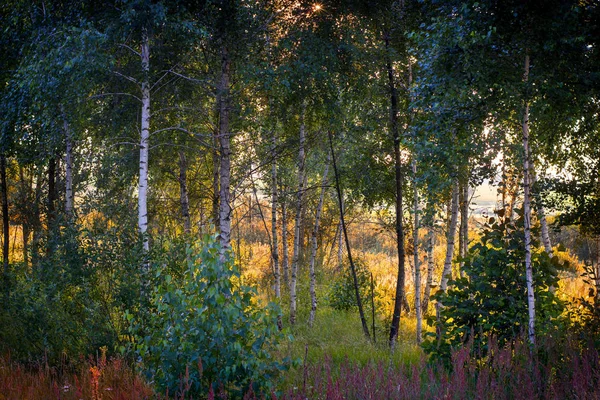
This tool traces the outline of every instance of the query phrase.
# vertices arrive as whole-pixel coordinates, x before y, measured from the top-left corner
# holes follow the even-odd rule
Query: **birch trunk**
[[[65,161],[65,211],[66,215],[69,220],[73,217],[73,205],[74,201],[73,184],[73,149],[72,136],[69,124],[64,109],[61,104],[61,109],[63,120],[63,129],[65,137],[66,148]]]
[[[212,156],[213,168],[212,187],[213,191],[212,204],[212,222],[214,226],[215,230],[219,231],[220,224],[219,209],[219,205],[220,201],[219,196],[220,189],[219,188],[219,168],[220,164],[219,145],[219,130],[216,126],[213,133],[213,143]],[[217,103],[220,101],[217,98]],[[217,97],[220,95],[217,93]]]
[[[468,249],[468,230],[469,208],[469,188],[468,183],[463,183],[460,188],[460,217],[459,240],[459,255],[461,259],[466,257]],[[461,277],[464,277],[464,273],[463,268],[464,262],[461,261],[460,266],[460,273]]]
[[[46,256],[53,254],[54,246],[52,238],[56,217],[56,176],[57,164],[56,159],[53,155],[49,160],[47,173],[48,181],[47,211],[47,231]]]
[[[230,143],[229,120],[229,101],[230,71],[230,61],[227,48],[222,47],[221,52],[221,75],[218,90],[219,122],[219,143],[220,155],[219,178],[220,182],[219,195],[219,238],[221,245],[221,258],[224,259],[226,251],[231,248],[231,215],[230,192],[230,160],[231,154]]]
[[[315,223],[311,238],[311,253],[309,266],[310,282],[311,309],[309,319],[309,326],[312,327],[315,317],[317,306],[316,287],[315,265],[317,249],[317,236],[318,236],[320,220],[325,196],[330,159],[330,154],[328,154],[325,169],[323,175],[322,187],[315,217]]]
[[[48,177],[48,188],[47,207],[48,235],[50,235],[50,231],[52,228],[56,215],[55,209],[56,189],[56,160],[53,155],[49,160],[47,173]]]
[[[285,200],[281,202],[282,222],[282,265],[281,265],[283,272],[283,280],[286,287],[290,288],[289,269],[289,256],[288,239],[287,216],[287,208]]]
[[[459,189],[458,178],[454,183],[452,190],[452,200],[450,204],[450,222],[448,225],[448,233],[446,237],[446,258],[444,261],[444,268],[442,272],[442,278],[440,282],[440,291],[445,292],[448,287],[448,281],[452,274],[452,258],[454,254],[454,243],[456,232],[456,226],[458,223],[458,195]],[[440,323],[440,315],[443,305],[438,302],[435,306],[435,311],[437,323],[436,332],[437,339],[439,344],[442,333]]]
[[[395,193],[396,197],[395,202],[396,220],[395,224],[398,259],[398,270],[396,291],[394,303],[394,308],[390,330],[389,341],[390,347],[394,346],[399,332],[400,318],[401,314],[402,304],[406,302],[405,295],[405,258],[404,235],[402,216],[403,216],[403,175],[401,166],[400,143],[401,140],[399,131],[398,114],[398,97],[393,67],[389,55],[386,64],[390,95],[390,128],[392,133],[394,145],[395,187]],[[389,38],[389,34],[385,35],[385,47],[388,52],[390,47]]]
[[[448,227],[447,238],[446,253],[443,271],[440,283],[440,289],[445,293],[452,271],[452,262],[455,246],[455,238],[458,219],[458,210],[459,206],[458,204],[459,190],[458,181],[456,181],[453,188],[451,203],[451,209],[450,222]]]
[[[273,132],[271,153],[272,159],[272,196],[271,219],[272,245],[272,254],[275,283],[275,295],[278,302],[281,303],[281,274],[279,260],[278,240],[277,229],[277,213],[278,195],[277,166],[276,159],[277,137]],[[280,312],[277,317],[277,324],[279,329],[282,330],[282,317]]]
[[[300,247],[302,238],[300,237],[302,220],[303,202],[305,177],[304,179],[305,157],[305,124],[304,119],[305,111],[304,107],[302,111],[300,130],[298,161],[298,186],[295,223],[294,232],[293,255],[291,269],[290,300],[290,323],[295,325],[297,304],[297,295],[296,291],[298,266],[300,257]]]
[[[417,187],[417,166],[416,162],[413,158],[412,165],[414,192],[413,208],[414,214],[413,245],[414,269],[415,302],[416,324],[416,338],[417,344],[421,343],[422,331],[422,320],[421,297],[421,275],[419,259],[419,247],[418,243],[419,237],[419,197]]]
[[[141,132],[140,149],[139,172],[138,203],[138,225],[140,233],[143,238],[143,248],[146,253],[149,251],[149,243],[147,235],[148,226],[147,203],[149,152],[150,120],[150,86],[149,82],[150,64],[150,50],[148,34],[145,28],[142,32],[141,55],[141,63],[142,71],[144,76],[141,85],[142,98],[141,121]],[[148,264],[144,262],[144,270],[148,269]]]
[[[440,283],[440,289],[443,293],[447,290],[448,282],[451,276],[452,270],[452,262],[455,245],[455,237],[458,220],[459,196],[459,185],[457,179],[453,185],[453,189],[451,203],[451,211],[450,222],[448,227],[446,253],[445,260]],[[438,342],[441,338],[440,315],[441,309],[443,305],[437,301],[436,306],[436,312],[437,326],[436,331]]]
[[[531,344],[535,344],[535,300],[533,284],[533,273],[531,261],[531,218],[530,195],[530,184],[529,173],[530,169],[529,162],[529,103],[525,98],[522,127],[524,156],[523,177],[524,198],[523,203],[524,212],[525,262],[527,289],[528,311],[529,316],[528,323],[528,339]],[[523,80],[527,84],[529,76],[530,60],[528,53],[525,57],[524,74]]]
[[[435,264],[434,256],[435,234],[433,226],[428,227],[427,250],[427,272],[426,283],[424,291],[422,309],[424,314],[428,314],[429,299],[430,301],[432,283],[433,279],[433,272]]]
[[[179,174],[180,198],[181,210],[184,226],[184,233],[188,236],[191,232],[191,221],[189,207],[189,197],[187,185],[187,162],[185,154],[183,151],[179,151]]]
[[[552,246],[550,238],[549,233],[545,210],[538,200],[536,203],[536,210],[538,218],[540,222],[541,228],[541,237],[544,248],[547,254],[551,257],[553,257],[553,253]],[[537,183],[537,178],[533,164],[530,164],[530,179],[532,188],[535,187],[536,181]]]

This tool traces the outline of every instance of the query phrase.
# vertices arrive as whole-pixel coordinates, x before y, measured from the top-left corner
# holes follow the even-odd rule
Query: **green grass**
[[[401,318],[400,335],[393,352],[388,345],[389,325],[380,320],[376,322],[376,343],[368,342],[363,333],[359,316],[357,311],[337,311],[323,303],[318,309],[314,324],[311,328],[308,324],[308,313],[300,312],[295,326],[289,327],[289,319],[283,319],[293,339],[281,344],[280,353],[283,357],[287,356],[296,361],[295,365],[283,375],[280,388],[296,387],[302,383],[304,365],[317,364],[322,362],[327,358],[331,361],[332,369],[337,372],[343,364],[352,364],[365,365],[369,363],[379,363],[383,361],[394,367],[411,365],[419,361],[424,355],[423,350],[415,343],[415,323],[414,318]]]

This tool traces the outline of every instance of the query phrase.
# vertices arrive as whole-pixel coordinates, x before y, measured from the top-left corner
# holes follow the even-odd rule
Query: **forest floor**
[[[323,303],[319,308],[313,327],[308,326],[308,316],[302,311],[298,316],[298,322],[289,332],[294,339],[282,342],[274,357],[279,358],[290,357],[294,362],[275,384],[267,398],[296,400],[317,399],[510,399],[593,399],[600,398],[598,354],[595,350],[581,356],[575,348],[564,347],[559,359],[550,358],[544,362],[532,357],[529,348],[524,343],[516,343],[508,349],[493,348],[494,358],[485,362],[472,358],[468,344],[453,354],[449,370],[428,361],[422,348],[415,343],[415,318],[402,318],[401,323],[401,334],[394,349],[390,351],[388,343],[387,321],[376,320],[376,344],[365,338],[357,311],[338,311]],[[40,364],[27,366],[13,362],[6,356],[0,359],[0,400],[43,399],[112,399],[116,400],[137,399],[192,399],[197,397],[158,394],[146,380],[134,371],[131,364],[119,357],[111,358],[102,353],[74,364],[56,367]],[[264,398],[248,392],[244,399]],[[207,394],[206,398],[236,398],[217,395]]]

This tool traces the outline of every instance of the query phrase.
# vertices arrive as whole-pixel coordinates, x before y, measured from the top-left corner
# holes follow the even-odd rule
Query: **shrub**
[[[241,283],[239,271],[228,252],[224,261],[220,260],[220,246],[215,237],[206,237],[198,247],[188,247],[187,267],[180,279],[164,273],[160,267],[154,266],[153,273],[156,278],[156,283],[150,295],[150,309],[134,318],[130,313],[125,314],[131,324],[130,331],[134,339],[133,348],[141,361],[141,368],[157,385],[159,389],[171,393],[203,395],[211,390],[239,394],[246,392],[250,388],[255,391],[263,391],[269,387],[277,374],[286,365],[272,360],[269,351],[282,335],[277,328],[276,319],[278,312],[274,304],[264,306],[255,302],[256,290]]]
[[[64,356],[74,360],[81,354],[91,354],[103,345],[111,350],[115,349],[121,330],[122,310],[139,300],[139,258],[135,250],[141,247],[136,234],[129,234],[127,229],[92,231],[67,224],[55,233],[47,245],[51,251],[32,258],[36,261],[26,269],[22,263],[11,264],[10,285],[0,308],[0,353],[9,352],[14,360],[29,361],[42,358],[51,365],[56,365]]]
[[[522,213],[516,222],[498,220],[490,218],[484,226],[480,241],[471,247],[463,265],[465,276],[449,281],[449,288],[446,293],[439,292],[433,297],[443,304],[440,319],[441,341],[436,340],[436,333],[428,333],[430,339],[424,342],[425,350],[435,356],[447,358],[453,349],[457,349],[468,341],[472,341],[474,351],[482,357],[486,354],[488,338],[493,335],[498,341],[501,348],[526,330],[528,318],[527,292],[524,261],[525,257],[523,219]],[[544,251],[536,246],[536,231],[532,232],[531,257],[536,305],[536,324],[538,335],[556,324],[563,308],[562,304],[549,288],[558,284],[557,269],[563,267],[556,256],[551,259]],[[431,326],[436,322],[435,316],[427,318]]]
[[[348,264],[343,270],[342,274],[336,279],[332,286],[328,296],[330,306],[336,310],[341,311],[347,311],[357,309],[357,304],[353,277]],[[371,301],[371,275],[368,269],[361,260],[355,260],[355,268],[359,291],[364,308],[370,307]],[[376,301],[376,308],[378,308],[378,304]]]

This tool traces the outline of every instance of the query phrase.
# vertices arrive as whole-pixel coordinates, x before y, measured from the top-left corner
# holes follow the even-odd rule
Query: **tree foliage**
[[[187,265],[181,277],[166,273],[161,265],[156,265],[153,272],[156,278],[153,291],[150,296],[150,309],[136,318],[130,313],[126,314],[134,340],[132,348],[142,361],[141,367],[159,387],[172,393],[207,394],[211,386],[215,392],[222,389],[229,393],[245,394],[251,386],[255,391],[264,391],[272,385],[279,372],[284,369],[284,364],[272,359],[270,354],[282,336],[276,325],[277,308],[273,303],[265,307],[255,301],[256,290],[242,283],[239,269],[234,264],[230,254],[224,262],[220,258],[220,246],[214,237],[206,236],[204,240],[187,249]]]
[[[468,342],[472,343],[472,349],[479,357],[487,355],[489,339],[493,336],[500,347],[506,346],[527,332],[527,291],[525,277],[523,240],[523,216],[521,210],[519,218],[514,222],[504,218],[490,217],[485,224],[478,242],[471,246],[467,257],[463,261],[463,269],[465,276],[458,276],[449,282],[450,289],[445,293],[439,292],[433,297],[443,305],[440,324],[435,328],[442,332],[441,340],[437,341],[435,333],[430,334],[430,338],[423,346],[432,355],[443,358],[449,357],[452,352]],[[552,259],[539,247],[532,255],[538,327],[542,335],[550,332],[556,327],[558,319],[563,309],[563,304],[549,287],[556,287],[558,280],[558,271],[565,268],[555,255]],[[437,321],[431,316],[428,322],[432,325]]]

